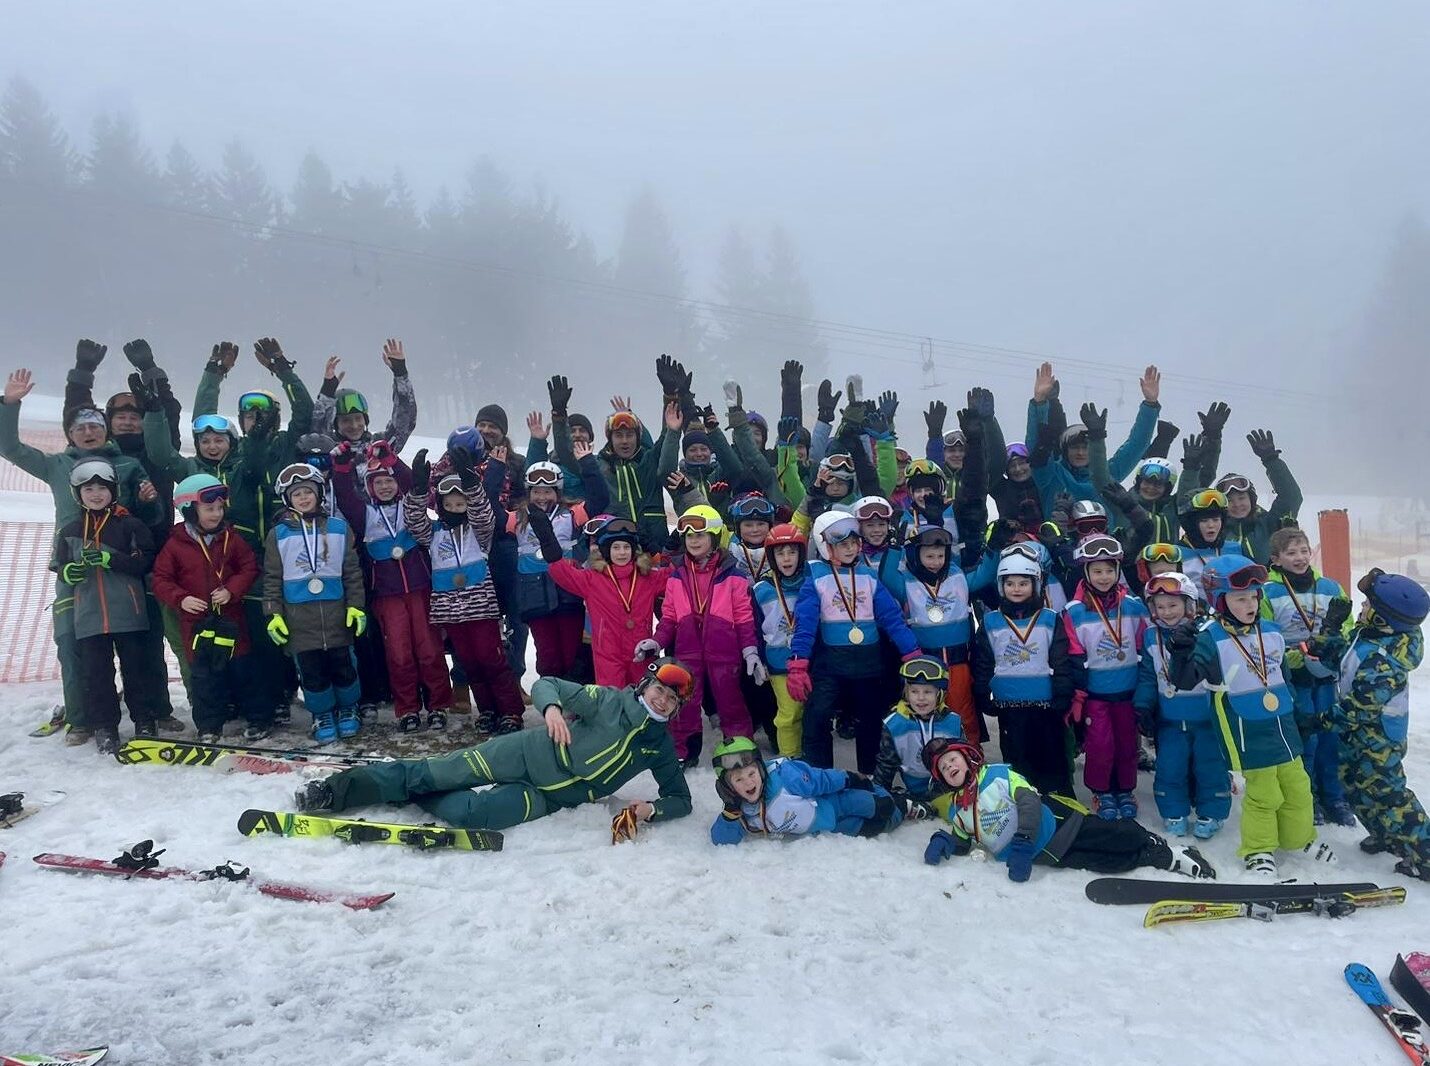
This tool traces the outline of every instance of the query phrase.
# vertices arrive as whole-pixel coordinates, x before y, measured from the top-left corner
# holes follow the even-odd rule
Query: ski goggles
[[[543,468],[527,469],[525,480],[528,486],[560,487],[563,479],[559,471]]]
[[[895,450],[896,463],[900,466],[905,466],[910,462],[912,457],[906,449],[898,447]]]
[[[672,690],[683,700],[689,698],[693,690],[693,677],[689,670],[677,663],[665,663],[656,668],[654,675],[654,680]]]
[[[1183,560],[1180,548],[1174,544],[1160,543],[1149,544],[1140,551],[1140,558],[1146,562],[1156,562],[1179,563]]]
[[[331,456],[325,453],[316,453],[304,457],[304,462],[311,467],[321,472],[327,473],[331,466]]]
[[[911,461],[905,469],[905,477],[910,479],[916,476],[930,476],[942,478],[942,473],[938,466],[926,458],[920,458]]]
[[[1267,579],[1268,573],[1267,569],[1260,564],[1252,563],[1235,570],[1225,576],[1225,580],[1232,591],[1245,591],[1264,585]]]
[[[291,464],[283,468],[276,477],[274,483],[275,487],[280,494],[285,494],[291,488],[297,485],[305,483],[316,490],[317,484],[321,482],[323,476],[316,469],[305,462]]]
[[[340,415],[354,413],[368,414],[368,408],[365,398],[357,393],[348,393],[338,397],[336,401],[336,413]]]
[[[1150,479],[1171,481],[1172,471],[1170,466],[1163,463],[1147,461],[1141,464],[1137,472],[1137,478],[1142,479]]]
[[[196,417],[192,424],[192,432],[196,435],[209,431],[227,435],[232,435],[238,432],[230,420],[224,416],[215,414],[207,414]]]
[[[1187,590],[1183,587],[1181,575],[1164,574],[1151,577],[1145,584],[1143,592],[1144,598],[1159,594],[1183,596],[1187,594]]]
[[[744,767],[757,765],[760,761],[759,751],[742,750],[718,755],[714,759],[717,771],[730,771]]]
[[[821,462],[821,468],[837,473],[852,474],[854,470],[854,462],[850,455],[841,453],[826,456]]]
[[[822,532],[822,538],[827,545],[837,545],[851,539],[859,537],[859,532],[856,524],[852,523],[847,524],[839,523]]]
[[[1254,490],[1252,481],[1244,475],[1234,474],[1225,476],[1217,482],[1217,488],[1211,491],[1219,491],[1224,494],[1235,491],[1250,493]]]
[[[1194,511],[1215,510],[1227,510],[1228,502],[1223,492],[1217,489],[1205,489],[1199,491],[1192,496],[1190,503],[1190,510]]]
[[[598,535],[610,524],[619,521],[630,521],[615,518],[609,515],[598,515],[587,520],[582,528],[584,535],[590,537]],[[630,523],[633,529],[634,524]]]
[[[249,392],[241,395],[238,402],[238,409],[241,413],[249,411],[268,411],[276,405],[272,396],[264,392]]]
[[[912,538],[914,543],[921,547],[950,547],[953,543],[953,536],[946,528],[934,526],[921,529]]]
[[[887,500],[879,499],[863,501],[855,508],[854,515],[858,520],[863,521],[874,519],[890,520],[893,516],[893,507]]]
[[[226,485],[215,485],[202,488],[192,495],[199,502],[207,504],[229,500],[229,491]]]
[[[966,448],[966,436],[962,430],[955,430],[944,434],[942,440],[944,448]]]
[[[1123,554],[1120,543],[1115,538],[1108,536],[1094,535],[1087,538],[1076,546],[1076,554],[1082,562],[1088,562],[1104,560],[1113,561],[1119,561]]]
[[[723,531],[723,524],[716,520],[711,520],[703,515],[696,514],[692,515],[683,515],[677,519],[675,526],[676,531],[683,535],[694,533],[704,533],[717,534]]]
[[[612,414],[608,419],[606,424],[607,434],[613,433],[618,430],[624,430],[639,431],[640,422],[632,412],[620,411]]]
[[[750,494],[737,499],[730,505],[729,512],[731,517],[737,521],[745,519],[772,519],[776,513],[776,509],[770,500],[763,495],[755,494]]]
[[[941,662],[930,657],[920,657],[901,664],[899,672],[902,679],[907,682],[926,683],[936,684],[946,682],[948,677],[947,670]]]
[[[1022,557],[1042,565],[1042,555],[1033,541],[1020,541],[1009,545],[1002,550],[1001,556],[1009,556],[1014,555]]]
[[[465,490],[460,475],[451,473],[443,476],[436,484],[436,495],[441,496],[451,493],[461,493],[465,495]]]

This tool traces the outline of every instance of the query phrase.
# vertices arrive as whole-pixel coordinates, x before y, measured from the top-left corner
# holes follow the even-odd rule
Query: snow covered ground
[[[1360,959],[1386,975],[1397,951],[1430,948],[1430,890],[1412,883],[1409,904],[1336,922],[1301,917],[1144,931],[1139,908],[1096,907],[1083,899],[1084,874],[1037,869],[1029,884],[1011,884],[1000,865],[960,859],[933,869],[920,862],[928,829],[908,826],[878,841],[830,838],[714,849],[706,836],[718,806],[709,769],[691,773],[697,813],[612,848],[606,806],[591,806],[510,831],[502,854],[418,853],[391,847],[239,837],[234,820],[245,806],[288,806],[293,776],[222,775],[199,769],[123,767],[92,752],[25,735],[57,699],[57,685],[10,686],[0,709],[0,785],[5,790],[65,789],[65,800],[0,835],[8,860],[0,873],[0,1051],[112,1045],[115,1064],[528,1062],[653,1063],[1001,1062],[1020,1063],[1395,1062],[1396,1049],[1342,983],[1342,965]],[[169,848],[165,861],[200,867],[233,858],[263,877],[359,891],[396,890],[396,898],[373,913],[262,898],[241,885],[121,881],[38,869],[28,857],[45,850],[105,857],[146,836]],[[1361,855],[1358,830],[1326,829],[1344,857],[1335,878],[1395,883],[1389,858]],[[1430,673],[1416,677],[1411,779],[1430,794]],[[1206,849],[1230,878],[1238,878],[1233,829]],[[629,799],[653,794],[648,777],[627,787]],[[1284,873],[1311,880],[1309,864],[1285,862]],[[393,816],[418,821],[413,807]]]

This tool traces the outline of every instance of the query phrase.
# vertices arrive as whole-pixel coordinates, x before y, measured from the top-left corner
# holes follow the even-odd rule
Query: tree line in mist
[[[400,168],[387,177],[339,181],[316,153],[306,155],[290,188],[282,189],[243,143],[229,142],[215,168],[205,168],[178,140],[161,153],[143,142],[130,115],[102,115],[82,137],[62,127],[35,86],[15,77],[0,100],[0,246],[0,339],[12,362],[27,361],[41,371],[41,390],[58,393],[77,337],[92,337],[113,347],[96,391],[121,389],[127,368],[117,346],[138,335],[149,339],[187,401],[213,342],[276,335],[315,389],[328,354],[343,355],[348,380],[385,410],[387,389],[379,354],[383,337],[401,337],[409,353],[427,431],[466,421],[483,402],[506,402],[515,428],[526,403],[545,406],[545,377],[566,372],[578,390],[574,407],[600,419],[611,392],[635,393],[649,414],[655,356],[666,351],[701,369],[702,394],[712,398],[726,375],[758,385],[754,398],[773,397],[779,362],[798,357],[818,380],[826,358],[792,241],[776,226],[755,243],[733,224],[717,256],[709,302],[690,294],[682,255],[654,190],[642,191],[627,205],[619,248],[599,250],[540,188],[521,192],[491,159],[478,158],[459,190],[440,189],[427,205],[419,205]],[[267,377],[254,364],[235,376],[240,387]]]

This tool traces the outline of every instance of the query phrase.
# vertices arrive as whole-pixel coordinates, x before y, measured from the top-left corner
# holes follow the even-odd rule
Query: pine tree
[[[267,226],[277,221],[278,206],[262,168],[240,141],[232,141],[224,148],[220,170],[214,182],[214,205],[218,214],[252,226]]]
[[[72,183],[76,169],[76,160],[65,133],[34,86],[23,78],[11,78],[0,104],[0,179],[18,186],[49,191],[64,189]]]
[[[85,161],[85,188],[119,205],[152,199],[157,191],[156,171],[151,154],[141,141],[134,123],[127,115],[100,115],[92,124],[91,149]]]
[[[180,141],[175,140],[167,153],[163,184],[170,205],[189,211],[203,212],[209,209],[212,194],[211,183],[192,155]]]
[[[339,235],[343,234],[345,209],[344,197],[335,184],[331,170],[311,149],[303,158],[290,199],[292,208],[287,220],[293,228],[309,233],[328,235]]]

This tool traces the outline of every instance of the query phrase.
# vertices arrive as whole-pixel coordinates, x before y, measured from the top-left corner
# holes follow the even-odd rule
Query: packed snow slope
[[[7,688],[0,713],[0,791],[64,789],[66,799],[0,835],[8,860],[0,871],[0,1052],[111,1044],[112,1063],[558,1063],[1145,1063],[1394,1061],[1398,1051],[1341,981],[1344,963],[1361,959],[1386,977],[1396,952],[1430,947],[1430,887],[1411,882],[1409,904],[1333,921],[1304,916],[1143,930],[1140,908],[1095,907],[1083,898],[1084,873],[1036,868],[1029,884],[1009,883],[1002,865],[962,858],[933,869],[920,861],[929,826],[909,824],[881,840],[825,838],[713,848],[706,833],[719,808],[710,769],[690,773],[697,810],[689,819],[643,829],[636,842],[611,847],[608,806],[589,806],[509,831],[504,853],[415,852],[391,846],[239,837],[234,821],[246,806],[288,808],[295,775],[227,775],[196,768],[126,767],[55,738],[26,737],[57,699],[57,685]],[[143,837],[169,849],[163,861],[199,868],[231,858],[267,878],[356,891],[396,890],[396,898],[374,912],[264,898],[240,885],[129,881],[41,870],[29,857],[46,850],[108,858]],[[1390,859],[1358,852],[1360,830],[1325,829],[1343,856],[1333,878],[1398,883]],[[1413,691],[1411,782],[1430,792],[1430,675],[1419,673]],[[1239,879],[1234,823],[1206,849],[1229,881]],[[1315,879],[1309,863],[1286,860],[1283,875]],[[629,785],[626,799],[652,795],[648,776]],[[370,813],[418,822],[420,810]],[[1145,774],[1142,810],[1155,811]]]

